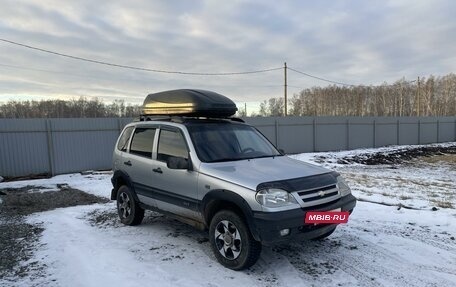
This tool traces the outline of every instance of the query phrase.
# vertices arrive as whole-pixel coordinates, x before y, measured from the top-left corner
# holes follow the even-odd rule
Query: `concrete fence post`
[[[397,145],[401,144],[400,143],[400,121],[398,118],[397,123],[397,136],[396,134],[397,138]]]
[[[52,135],[52,129],[51,120],[47,118],[46,122],[47,142],[48,153],[49,167],[49,171],[51,176],[54,176],[55,174],[54,152],[54,149]]]
[[[418,145],[422,144],[421,143],[421,121],[419,118],[418,123]]]
[[[348,118],[346,121],[346,149],[349,150],[350,150],[350,121]]]
[[[317,137],[316,123],[316,119],[314,116],[313,121],[313,152],[316,152],[317,150],[317,142],[316,135]]]
[[[121,118],[117,118],[117,123],[119,132],[119,136],[122,131],[122,129]]]
[[[376,120],[373,120],[373,147],[376,148]]]
[[[279,147],[279,132],[278,134],[279,127],[277,118],[275,118],[275,145],[278,149]]]
[[[440,130],[439,132],[440,128],[440,122],[441,121],[437,120],[437,143],[441,142],[439,141],[440,135]]]

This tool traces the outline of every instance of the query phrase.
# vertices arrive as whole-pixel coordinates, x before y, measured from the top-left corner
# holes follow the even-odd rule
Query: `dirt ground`
[[[28,186],[18,189],[0,189],[0,193],[2,202],[0,205],[0,278],[23,276],[27,275],[29,271],[34,270],[33,274],[39,274],[41,269],[45,267],[38,262],[28,262],[37,246],[38,240],[43,229],[41,226],[29,224],[25,222],[24,217],[33,213],[79,205],[84,205],[96,203],[105,203],[109,201],[108,199],[97,197],[79,190],[73,189],[65,185],[61,185],[59,190],[41,192],[47,188],[36,186]]]
[[[406,149],[390,152],[377,152],[372,154],[358,155],[356,156],[343,158],[338,161],[339,164],[344,164],[357,163],[367,165],[397,164],[405,163],[403,161],[409,161],[418,158],[432,158],[435,160],[439,160],[433,156],[455,155],[450,158],[456,161],[456,146],[430,146],[428,147],[422,147],[416,148]]]

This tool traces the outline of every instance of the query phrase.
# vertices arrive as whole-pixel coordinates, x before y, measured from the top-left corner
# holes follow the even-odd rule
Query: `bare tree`
[[[140,115],[141,111],[141,105],[127,105],[126,107],[124,100],[117,100],[110,104],[103,103],[100,99],[96,98],[89,100],[81,96],[79,99],[73,99],[69,101],[57,100],[27,101],[10,101],[4,104],[0,105],[0,118],[64,118],[87,117],[134,117]]]
[[[325,116],[414,116],[418,115],[425,116],[452,116],[456,115],[456,74],[450,74],[443,77],[436,77],[431,75],[427,78],[422,78],[414,82],[407,82],[403,78],[391,84],[384,83],[378,86],[365,86],[343,87],[333,85],[325,87],[314,87],[303,90],[297,94],[293,95],[290,101],[290,115],[300,116],[304,115]],[[262,103],[262,108],[260,105],[260,114],[271,114],[268,104],[271,100]]]

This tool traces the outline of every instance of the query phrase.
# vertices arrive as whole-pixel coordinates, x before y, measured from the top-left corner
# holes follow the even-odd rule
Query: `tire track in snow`
[[[339,271],[342,271],[352,277],[355,281],[351,281],[343,285],[339,282],[339,286],[351,286],[355,283],[359,286],[382,286],[377,282],[373,281],[371,276],[363,272],[344,262],[346,258],[339,258],[339,256],[335,250],[340,244],[324,246],[319,246],[320,244],[316,242],[305,242],[304,247],[296,244],[282,245],[274,248],[275,252],[286,257],[291,265],[301,272],[300,276],[307,281],[312,281],[318,285],[325,282],[329,287],[338,284],[334,280],[333,276]]]
[[[436,240],[437,232],[432,233],[432,230],[426,226],[412,225],[404,223],[400,224],[393,222],[380,222],[378,221],[358,222],[354,220],[348,229],[353,229],[359,232],[368,232],[374,234],[381,234],[398,237],[403,239],[410,240],[434,247],[448,252],[456,257],[456,244],[452,244],[449,238],[444,242]],[[443,235],[449,235],[448,233]]]
[[[342,240],[334,240],[330,239],[320,242],[308,243],[303,246],[294,244],[276,249],[276,252],[283,255],[288,258],[289,262],[298,269],[302,269],[303,264],[314,264],[322,260],[330,262],[339,269],[354,278],[359,286],[386,286],[390,285],[411,286],[453,286],[454,282],[450,279],[439,276],[432,271],[454,275],[455,271],[446,267],[432,266],[426,266],[415,262],[409,261],[394,252],[360,237],[347,233],[342,236]],[[299,252],[300,260],[294,260],[293,255]],[[351,249],[351,246],[356,246],[356,249]],[[421,270],[421,272],[416,272],[416,270]],[[345,244],[349,241],[349,245]]]

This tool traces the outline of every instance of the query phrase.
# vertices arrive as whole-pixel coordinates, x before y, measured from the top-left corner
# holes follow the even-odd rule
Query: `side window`
[[[182,157],[188,160],[188,150],[183,135],[177,131],[161,130],[159,139],[158,146],[157,160],[161,161],[165,161],[171,156],[178,157]]]
[[[127,127],[123,132],[119,140],[117,145],[117,149],[121,151],[127,151],[128,141],[129,140],[131,135],[134,128],[135,127]]]
[[[130,149],[130,153],[150,158],[152,157],[152,150],[155,133],[156,129],[154,128],[137,128],[134,133],[131,143]]]

